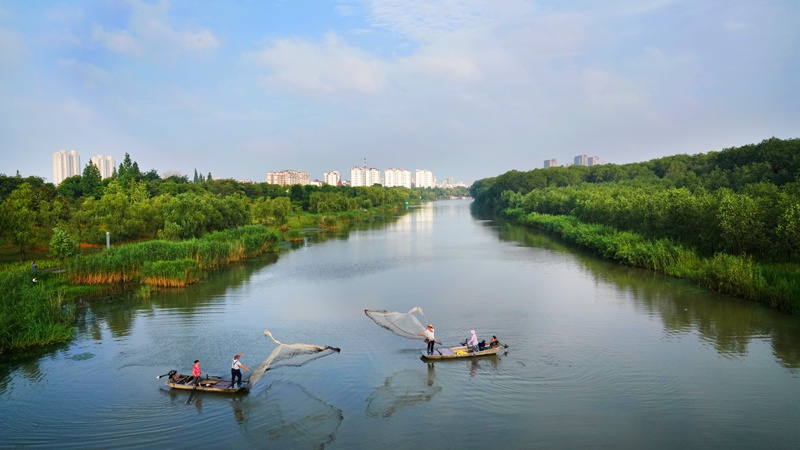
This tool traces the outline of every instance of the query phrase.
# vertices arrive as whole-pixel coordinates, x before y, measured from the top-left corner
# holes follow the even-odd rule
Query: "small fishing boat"
[[[476,351],[467,346],[447,347],[441,347],[435,348],[433,354],[427,354],[427,350],[422,350],[422,358],[435,360],[444,359],[466,358],[492,355],[496,355],[500,349],[507,347],[501,344],[493,347],[485,347],[484,350],[480,350]]]
[[[230,385],[232,380],[214,376],[205,375],[196,386],[194,383],[194,377],[191,375],[182,375],[173,370],[166,374],[156,378],[168,377],[164,384],[172,389],[177,389],[209,392],[228,393],[235,393],[249,390],[250,386],[249,380],[244,380],[235,386]]]

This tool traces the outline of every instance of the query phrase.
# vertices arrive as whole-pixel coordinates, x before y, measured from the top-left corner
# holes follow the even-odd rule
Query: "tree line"
[[[195,238],[211,232],[225,230],[252,224],[279,225],[293,214],[304,212],[319,214],[339,213],[411,201],[427,201],[452,195],[466,195],[466,190],[387,188],[376,186],[363,187],[298,185],[284,186],[265,183],[240,183],[231,179],[213,179],[210,172],[206,178],[196,174],[191,182],[187,176],[173,175],[161,178],[154,169],[143,173],[126,152],[124,160],[109,178],[102,179],[98,168],[90,162],[85,167],[82,174],[67,178],[57,187],[39,177],[29,177],[0,175],[0,242],[13,247],[23,259],[27,252],[71,239],[80,243],[103,244],[108,232],[115,242],[156,238],[171,240]]]
[[[476,181],[470,189],[477,207],[496,212],[509,208],[518,208],[523,213],[534,212],[553,215],[571,215],[584,222],[608,225],[621,230],[633,231],[654,239],[669,238],[693,248],[705,256],[721,252],[739,256],[749,256],[765,262],[800,263],[800,139],[783,140],[772,137],[760,143],[703,154],[670,156],[645,162],[621,165],[610,164],[592,167],[578,166],[534,170],[527,172],[511,171],[499,176]]]
[[[783,140],[772,138],[755,144],[696,155],[676,155],[640,163],[587,167],[577,166],[527,171],[511,171],[496,177],[476,181],[470,189],[476,208],[500,215],[518,223],[554,233],[569,241],[626,264],[649,268],[690,279],[714,290],[767,303],[785,310],[800,312],[800,139]]]

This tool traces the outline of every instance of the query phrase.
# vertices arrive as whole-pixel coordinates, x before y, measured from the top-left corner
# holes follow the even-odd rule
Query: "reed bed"
[[[32,282],[34,274],[29,270],[0,273],[0,354],[9,351],[44,345],[67,340],[74,334],[74,307],[64,301],[64,296],[57,283],[52,280],[55,275],[36,271],[37,283]]]
[[[191,259],[179,259],[181,260],[144,262],[141,272],[141,278],[143,282],[149,285],[163,287],[184,287],[190,284],[197,282],[202,278],[203,272],[195,260]]]
[[[125,283],[141,280],[143,266],[147,263],[163,261],[173,261],[192,260],[200,270],[206,270],[260,254],[270,249],[278,240],[278,233],[263,226],[253,225],[230,230],[211,233],[201,238],[175,242],[162,240],[156,240],[114,247],[99,253],[71,260],[67,268],[71,279],[74,283],[87,284],[102,284]]]
[[[651,240],[633,232],[619,231],[609,226],[583,223],[573,216],[555,216],[537,213],[521,214],[517,209],[505,211],[504,216],[523,225],[556,235],[565,241],[582,247],[623,264],[655,270],[671,276],[688,279],[713,291],[767,304],[772,307],[795,314],[800,314],[800,271],[795,267],[756,263],[749,258],[718,253],[711,257],[701,257],[695,251],[668,239]]]

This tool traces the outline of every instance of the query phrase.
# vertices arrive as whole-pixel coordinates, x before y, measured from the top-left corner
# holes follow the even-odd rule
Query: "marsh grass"
[[[535,213],[524,215],[517,209],[504,211],[503,216],[526,226],[556,235],[565,241],[599,254],[606,258],[627,265],[655,270],[671,276],[688,279],[713,291],[763,303],[786,312],[800,315],[800,270],[796,267],[772,265],[756,263],[750,258],[718,253],[712,257],[701,257],[694,251],[668,239],[651,240],[633,232],[619,231],[609,226],[583,223],[573,216],[557,216]]]
[[[183,287],[196,282],[202,278],[203,272],[195,260],[191,259],[180,259],[169,261],[149,261],[144,263],[141,272],[142,281],[148,285],[166,287]]]
[[[0,353],[11,350],[17,350],[64,341],[70,338],[74,331],[74,305],[65,301],[64,292],[54,274],[42,273],[36,274],[37,282],[33,283],[30,269],[0,272]]]
[[[124,283],[140,281],[157,285],[168,285],[178,279],[183,279],[186,283],[196,282],[199,278],[197,271],[208,270],[268,251],[278,240],[278,233],[263,226],[253,225],[209,234],[201,238],[178,242],[157,240],[113,247],[100,253],[71,260],[67,267],[67,271],[73,283],[88,284],[107,284]],[[181,263],[152,265],[156,262],[173,262],[182,261]],[[148,263],[147,275],[143,275],[142,269]],[[191,260],[195,263],[190,268],[185,260]],[[157,281],[160,277],[164,277],[163,281]]]

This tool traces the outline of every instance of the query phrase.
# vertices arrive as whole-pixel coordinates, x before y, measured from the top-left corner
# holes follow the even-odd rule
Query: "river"
[[[394,221],[327,238],[316,236],[290,250],[220,270],[191,288],[157,291],[144,300],[124,293],[79,308],[76,338],[71,343],[0,362],[0,447],[59,448],[265,448],[269,449],[568,448],[799,448],[800,433],[800,320],[755,304],[713,294],[676,279],[611,263],[565,246],[548,237],[471,215],[469,200],[453,200],[422,205]],[[188,374],[196,358],[208,374],[227,374],[232,355],[244,351],[243,363],[254,369],[276,346],[262,332],[267,328],[281,342],[338,346],[342,351],[301,366],[269,370],[248,395],[194,394],[170,391],[155,377],[173,369]],[[426,363],[419,357],[425,343],[395,336],[366,318],[363,309],[409,310],[418,305],[425,311],[420,320],[434,324],[438,340],[454,346],[474,329],[482,340],[495,335],[509,347],[495,357]]]

